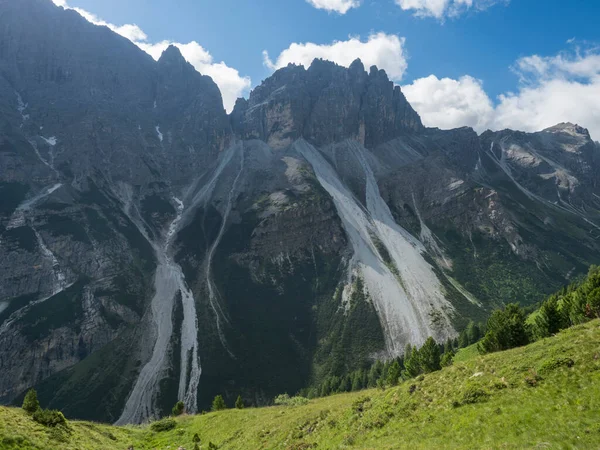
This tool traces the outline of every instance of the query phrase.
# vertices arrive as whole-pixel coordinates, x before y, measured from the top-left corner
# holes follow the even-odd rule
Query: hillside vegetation
[[[443,370],[406,381],[394,388],[368,390],[315,399],[303,405],[223,410],[202,415],[179,417],[163,431],[154,431],[157,426],[117,427],[85,422],[69,421],[69,431],[60,431],[37,424],[21,409],[0,407],[0,449],[128,449],[195,449],[194,434],[201,438],[197,448],[244,449],[321,449],[354,448],[360,449],[445,448],[600,448],[600,320],[593,321],[573,327],[524,347],[485,355],[469,352]]]

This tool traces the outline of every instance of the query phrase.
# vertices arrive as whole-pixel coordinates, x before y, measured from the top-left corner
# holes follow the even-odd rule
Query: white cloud
[[[84,18],[95,25],[106,26],[113,31],[130,40],[156,60],[160,58],[163,51],[170,45],[177,46],[186,60],[192,64],[200,73],[210,76],[220,88],[222,95],[225,109],[229,112],[233,109],[236,99],[248,93],[251,86],[251,79],[246,76],[241,76],[237,70],[228,66],[223,62],[214,62],[212,55],[197,42],[181,43],[169,41],[163,41],[155,43],[150,42],[145,32],[138,26],[134,24],[127,24],[119,26],[106,22],[95,15],[80,8],[71,8],[65,0],[52,0],[56,5],[75,10]]]
[[[473,10],[480,11],[486,9],[495,4],[503,2],[507,4],[509,0],[395,0],[396,4],[404,10],[409,10],[414,11],[414,14],[419,17],[433,17],[437,19],[442,20],[447,17],[455,17],[469,10]]]
[[[482,83],[468,76],[455,80],[446,78],[440,79],[434,76],[418,79],[402,88],[407,98],[421,116],[425,125],[443,128],[452,128],[467,125],[480,132],[488,128],[495,130],[509,128],[527,131],[537,131],[562,122],[573,122],[587,128],[594,139],[600,139],[600,64],[600,54],[595,52],[562,54],[550,57],[535,55],[519,59],[513,68],[520,78],[517,91],[499,95],[495,107],[483,88]]]
[[[307,0],[311,5],[318,9],[322,9],[331,12],[336,12],[340,14],[344,14],[352,8],[356,8],[360,6],[360,0]]]
[[[573,122],[588,129],[593,139],[600,139],[600,79],[585,83],[560,79],[545,80],[536,86],[521,88],[519,92],[506,94],[499,97],[499,104],[496,108],[494,119],[490,126],[495,129],[511,128],[526,131],[537,131],[551,126],[561,122]]]
[[[494,113],[494,108],[489,98],[482,88],[482,82],[469,76],[464,76],[457,80],[446,78],[438,79],[434,74],[425,78],[417,79],[412,84],[401,87],[404,93],[410,103],[420,115],[425,125],[448,129],[464,126],[470,126],[479,131],[484,130],[488,125]]]
[[[407,63],[404,48],[405,39],[392,34],[380,33],[371,34],[366,41],[361,41],[359,37],[351,37],[345,41],[335,41],[331,44],[322,45],[311,43],[293,43],[286,49],[282,51],[275,61],[271,60],[267,52],[263,50],[264,65],[273,70],[284,67],[289,63],[301,64],[308,68],[315,58],[320,58],[332,61],[342,66],[348,67],[356,58],[360,58],[365,66],[375,65],[385,70],[391,79],[397,81],[401,80],[407,68]]]

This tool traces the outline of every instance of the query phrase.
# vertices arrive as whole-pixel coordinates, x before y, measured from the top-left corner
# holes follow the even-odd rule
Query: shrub
[[[60,426],[55,426],[50,429],[49,436],[52,440],[63,443],[67,443],[69,440],[70,430],[65,426],[58,425]]]
[[[183,402],[182,401],[178,401],[174,406],[172,409],[172,415],[174,416],[178,416],[182,414],[183,414],[185,407]]]
[[[174,419],[170,418],[166,418],[152,423],[150,427],[152,431],[159,432],[169,431],[175,428],[177,424],[177,423]]]
[[[213,411],[217,411],[226,409],[226,405],[222,395],[216,395],[214,399],[212,405],[212,409]]]
[[[34,412],[32,417],[34,421],[42,425],[49,427],[54,427],[58,425],[66,426],[67,422],[64,416],[61,411],[55,410],[43,409],[39,409]]]
[[[355,414],[360,414],[370,407],[369,402],[370,404],[371,398],[367,396],[361,396],[361,397],[354,401],[352,405],[352,409]]]
[[[352,446],[355,444],[356,440],[355,435],[353,434],[349,434],[345,435],[343,440],[343,444],[347,446]]]
[[[542,379],[542,377],[538,375],[536,371],[532,369],[531,369],[528,374],[525,378],[525,383],[531,387],[536,387],[538,384]]]
[[[461,404],[472,404],[482,402],[486,400],[489,394],[483,390],[475,387],[468,387],[462,395]]]
[[[200,437],[199,437],[198,433],[195,433],[192,440],[195,443],[200,443],[201,441]]]
[[[498,390],[502,390],[508,388],[508,384],[503,380],[499,381],[497,381],[493,383],[494,388]]]
[[[557,369],[560,367],[571,367],[576,363],[570,358],[565,358],[559,357],[544,361],[541,366],[540,369],[541,372],[549,372]]]
[[[35,389],[30,389],[26,394],[23,403],[22,407],[27,413],[32,414],[39,410],[40,406]]]
[[[274,399],[274,405],[293,406],[298,406],[306,404],[310,401],[307,398],[299,396],[290,397],[288,394],[281,394]]]
[[[217,445],[212,442],[209,442],[208,446],[208,450],[216,450],[218,449]]]

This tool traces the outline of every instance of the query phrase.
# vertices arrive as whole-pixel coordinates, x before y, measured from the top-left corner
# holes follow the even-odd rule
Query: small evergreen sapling
[[[241,395],[238,395],[238,396],[235,403],[235,408],[238,409],[243,409],[244,407],[244,403],[241,397]]]
[[[35,389],[30,389],[26,394],[22,407],[27,413],[32,414],[39,410],[40,406]]]
[[[182,401],[178,401],[174,406],[172,409],[172,415],[174,416],[178,416],[182,414],[183,414],[185,407],[184,403]]]
[[[222,395],[216,395],[214,399],[212,405],[212,409],[213,411],[217,411],[226,409],[226,405]]]

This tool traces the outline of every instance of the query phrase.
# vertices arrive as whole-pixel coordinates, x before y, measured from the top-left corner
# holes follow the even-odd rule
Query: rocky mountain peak
[[[183,66],[187,65],[188,63],[183,56],[179,48],[173,45],[169,45],[163,52],[161,56],[158,61],[159,65],[170,65],[177,64]]]
[[[359,57],[353,61],[349,67],[349,71],[353,73],[361,73],[365,71],[364,65]]]
[[[585,138],[591,139],[589,131],[585,128],[573,123],[567,122],[563,122],[543,130],[544,132],[555,133],[563,133],[568,134],[574,136],[581,136]]]
[[[315,59],[308,68],[291,64],[277,71],[252,92],[248,101],[238,101],[231,117],[235,132],[244,139],[262,139],[275,149],[286,147],[301,136],[317,145],[325,145],[344,139],[356,140],[371,149],[388,140],[404,134],[408,134],[424,129],[420,118],[405,98],[399,87],[394,85],[385,72],[373,66],[367,74],[361,61],[357,59],[347,68],[322,59]]]

